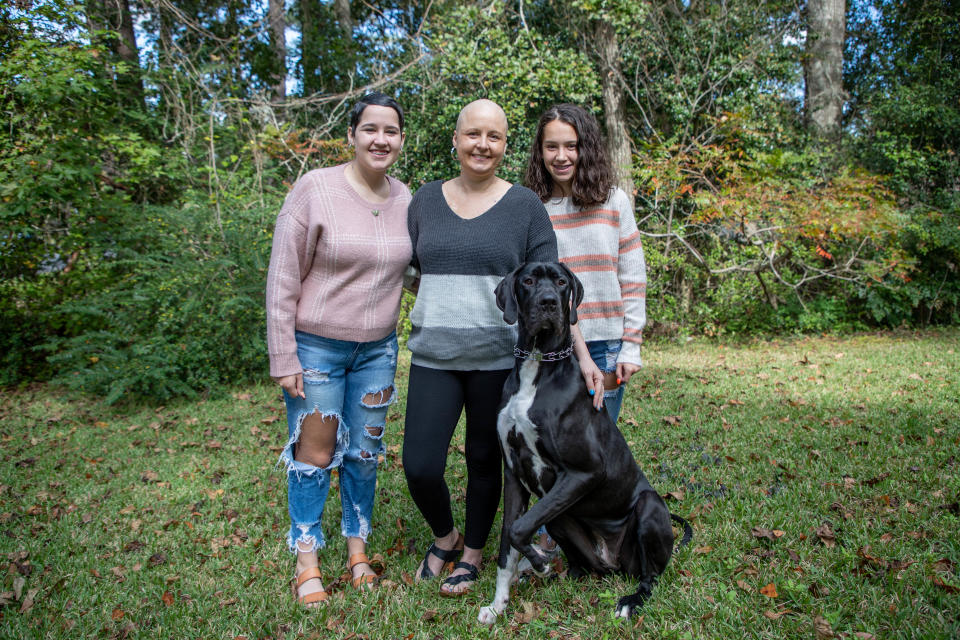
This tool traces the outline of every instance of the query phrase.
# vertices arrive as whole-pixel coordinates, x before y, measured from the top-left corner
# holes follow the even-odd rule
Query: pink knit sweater
[[[407,207],[411,197],[407,186],[390,177],[390,198],[385,203],[373,203],[363,200],[345,179],[345,165],[338,166],[310,171],[297,181],[287,196],[276,222],[266,288],[267,338],[271,376],[278,377],[302,372],[294,332],[298,330],[337,340],[367,342],[382,339],[395,329],[399,311],[403,271],[411,260],[412,249],[407,227]]]

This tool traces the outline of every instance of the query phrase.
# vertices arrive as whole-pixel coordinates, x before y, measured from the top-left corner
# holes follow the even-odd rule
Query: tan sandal
[[[366,554],[362,552],[350,556],[348,563],[348,569],[352,575],[351,584],[356,589],[361,589],[362,585],[367,585],[375,582],[378,577],[374,574],[366,574],[356,577],[352,577],[353,568],[359,564],[367,564],[373,570],[372,566]]]
[[[327,600],[328,594],[322,587],[322,582],[320,591],[313,592],[300,597],[299,592],[299,588],[307,581],[315,578],[319,580],[321,577],[319,567],[312,567],[305,570],[295,577],[294,581],[293,590],[294,596],[299,604],[307,606]]]

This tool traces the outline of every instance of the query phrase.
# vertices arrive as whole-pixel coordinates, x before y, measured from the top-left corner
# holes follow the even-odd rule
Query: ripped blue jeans
[[[298,356],[302,367],[305,399],[285,394],[289,439],[279,458],[288,472],[288,503],[291,525],[287,540],[290,550],[312,551],[325,546],[321,522],[333,470],[338,469],[342,511],[341,532],[344,537],[358,537],[366,541],[371,529],[378,457],[384,451],[383,440],[387,410],[396,395],[393,386],[397,363],[398,344],[395,332],[376,342],[354,342],[337,340],[297,331],[296,336]],[[321,468],[295,460],[295,451],[304,418],[313,413],[338,419],[335,451],[328,466]],[[379,402],[368,402],[372,396]]]
[[[617,360],[623,344],[620,340],[597,340],[585,342],[590,354],[594,362],[603,373],[616,372]],[[624,397],[625,385],[620,385],[616,389],[604,391],[604,407],[616,426]]]

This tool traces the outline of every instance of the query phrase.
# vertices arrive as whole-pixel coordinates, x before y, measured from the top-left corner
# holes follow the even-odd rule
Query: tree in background
[[[878,0],[852,2],[848,13],[849,36],[846,45],[845,85],[851,97],[844,120],[852,138],[851,145],[866,167],[885,176],[898,195],[900,208],[910,219],[901,243],[916,264],[908,282],[894,288],[878,288],[871,291],[870,300],[877,318],[887,322],[960,323],[960,186],[960,99],[960,3],[956,0],[920,0],[908,3]]]
[[[806,10],[806,44],[804,57],[805,97],[805,112],[808,125],[816,136],[836,141],[840,135],[842,110],[844,102],[844,93],[842,84],[845,25],[845,0],[808,0]]]
[[[272,78],[273,96],[281,102],[286,96],[287,67],[286,62],[287,55],[286,38],[286,10],[284,0],[269,0],[268,11],[270,48],[273,54],[273,71]]]

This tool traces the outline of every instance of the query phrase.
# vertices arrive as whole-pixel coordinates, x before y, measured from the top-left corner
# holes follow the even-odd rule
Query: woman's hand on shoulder
[[[599,411],[603,407],[604,391],[604,375],[590,357],[579,359],[580,369],[588,390],[592,397],[592,402],[595,409]]]
[[[300,373],[279,377],[274,377],[274,379],[290,396],[305,399],[305,395],[303,387],[303,377],[301,373]]]

